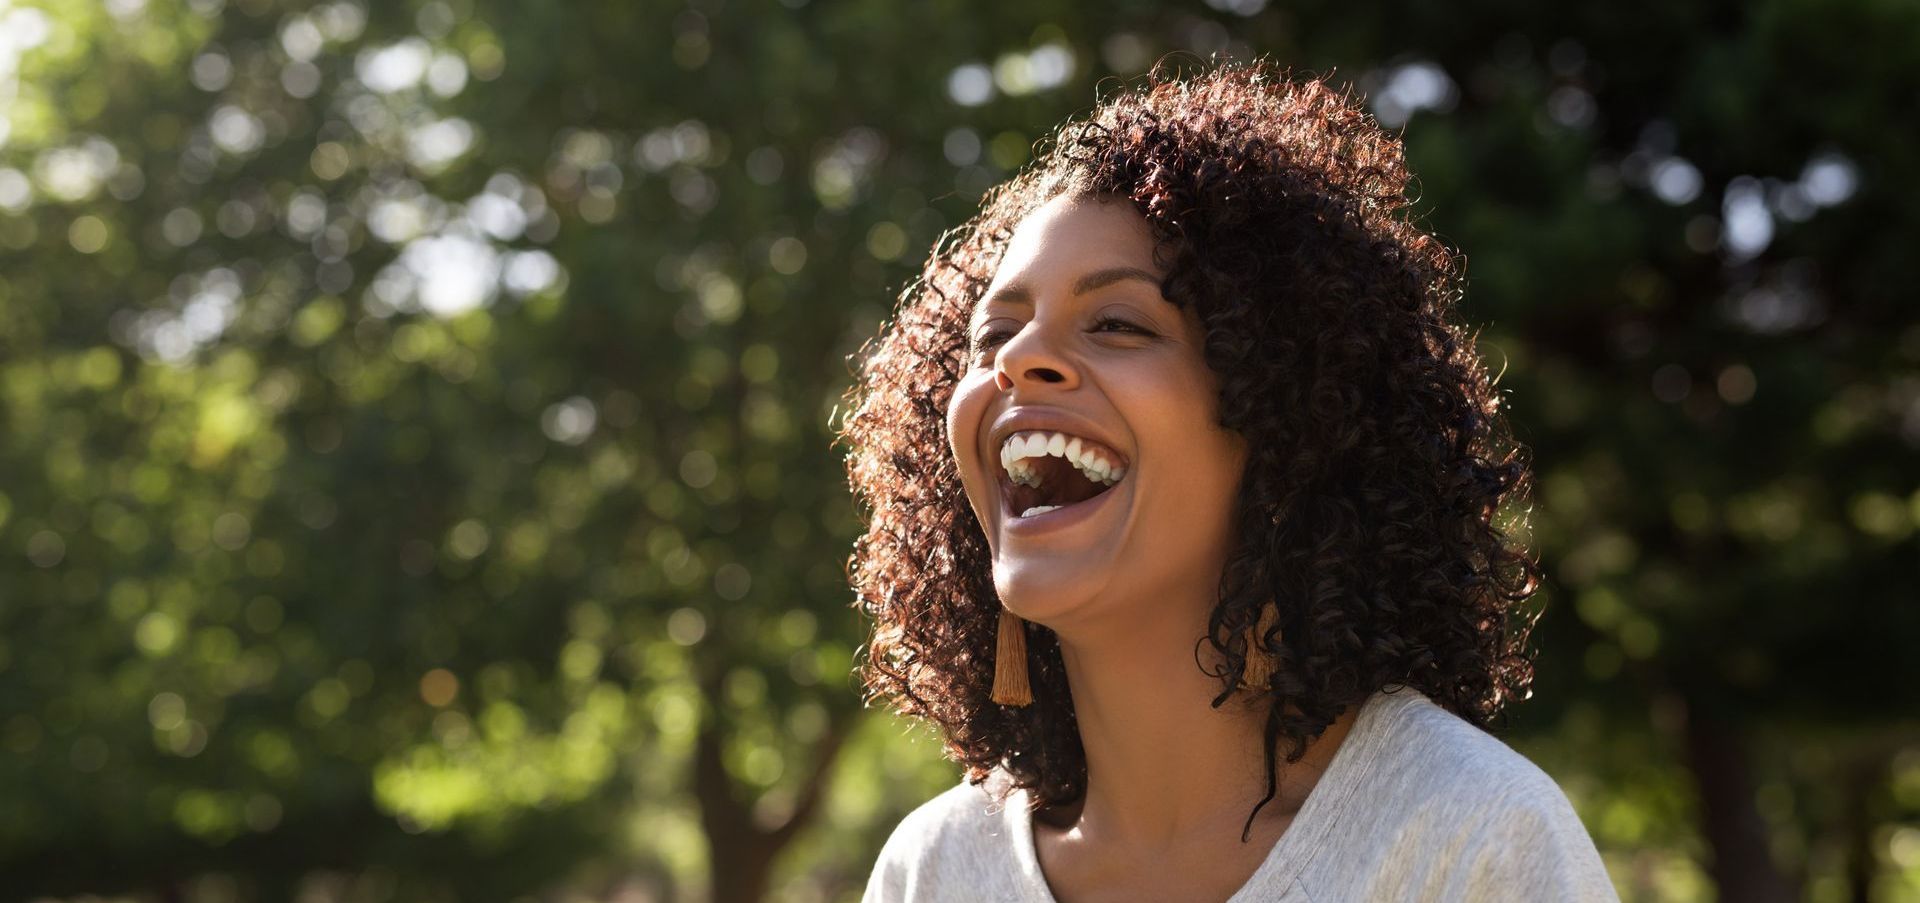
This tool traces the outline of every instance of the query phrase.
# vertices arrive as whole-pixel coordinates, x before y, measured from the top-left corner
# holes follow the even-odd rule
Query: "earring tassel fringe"
[[[1020,707],[1031,705],[1032,699],[1028,672],[1025,621],[1003,607],[1000,616],[996,654],[996,666],[992,697],[995,703]]]

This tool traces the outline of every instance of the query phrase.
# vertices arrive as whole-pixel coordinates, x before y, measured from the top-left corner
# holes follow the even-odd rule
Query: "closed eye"
[[[1110,317],[1103,317],[1096,321],[1091,331],[1096,332],[1116,331],[1129,332],[1144,336],[1153,336],[1154,332],[1123,319]],[[975,353],[995,347],[1011,338],[1013,333],[1003,330],[992,330],[975,339],[974,349]],[[1117,326],[1117,330],[1108,328]]]
[[[1113,325],[1118,326],[1124,331],[1130,331],[1138,334],[1150,336],[1154,334],[1145,328],[1132,323],[1126,320],[1114,317],[1103,317],[1095,323],[1095,331],[1103,331],[1106,326]]]

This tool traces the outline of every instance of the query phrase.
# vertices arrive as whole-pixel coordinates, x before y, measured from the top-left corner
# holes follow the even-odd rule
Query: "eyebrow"
[[[1150,283],[1157,289],[1161,288],[1161,277],[1138,267],[1120,266],[1093,271],[1082,276],[1072,287],[1073,294],[1078,295],[1128,279],[1138,279]],[[979,304],[982,309],[994,303],[1003,303],[1033,306],[1032,291],[1020,283],[1009,283],[988,296]]]

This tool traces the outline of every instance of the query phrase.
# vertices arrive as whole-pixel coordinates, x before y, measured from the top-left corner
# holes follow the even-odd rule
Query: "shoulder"
[[[1449,805],[1510,805],[1551,808],[1555,802],[1572,809],[1558,783],[1541,768],[1502,740],[1412,690],[1402,690],[1410,696],[1386,730],[1380,754],[1404,778],[1396,788],[1390,780],[1384,787]]]
[[[1377,872],[1385,883],[1378,891],[1410,890],[1428,899],[1520,899],[1617,900],[1594,843],[1563,790],[1551,776],[1505,742],[1410,689],[1391,695],[1367,773],[1346,812],[1341,813],[1323,864]]]
[[[883,859],[890,852],[900,857],[932,851],[955,849],[977,842],[999,824],[1001,807],[990,795],[991,779],[987,785],[975,785],[962,781],[916,807],[898,823],[883,850]]]
[[[1010,855],[1010,832],[1006,829],[1003,805],[989,791],[995,785],[991,777],[986,785],[971,785],[964,780],[915,808],[899,822],[879,852],[862,903],[929,899],[928,893],[939,888],[966,887],[957,881],[968,875],[977,876],[996,862],[1005,863]]]
[[[1592,844],[1564,791],[1543,769],[1502,740],[1418,694],[1389,728],[1380,751],[1385,767],[1375,774],[1374,790],[1406,806],[1400,811],[1441,816],[1441,822],[1462,826],[1533,823],[1561,834],[1571,830],[1588,846]]]

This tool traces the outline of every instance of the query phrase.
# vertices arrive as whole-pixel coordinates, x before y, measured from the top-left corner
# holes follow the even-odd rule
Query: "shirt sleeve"
[[[877,857],[861,899],[861,903],[906,903],[912,899],[918,861],[928,842],[924,828],[925,811],[916,811],[903,818],[886,841]]]
[[[1521,781],[1496,805],[1484,809],[1465,821],[1473,826],[1472,839],[1465,853],[1458,894],[1447,894],[1446,899],[1499,901],[1552,900],[1585,903],[1618,903],[1619,898],[1593,841],[1572,806],[1558,787],[1549,781]]]

